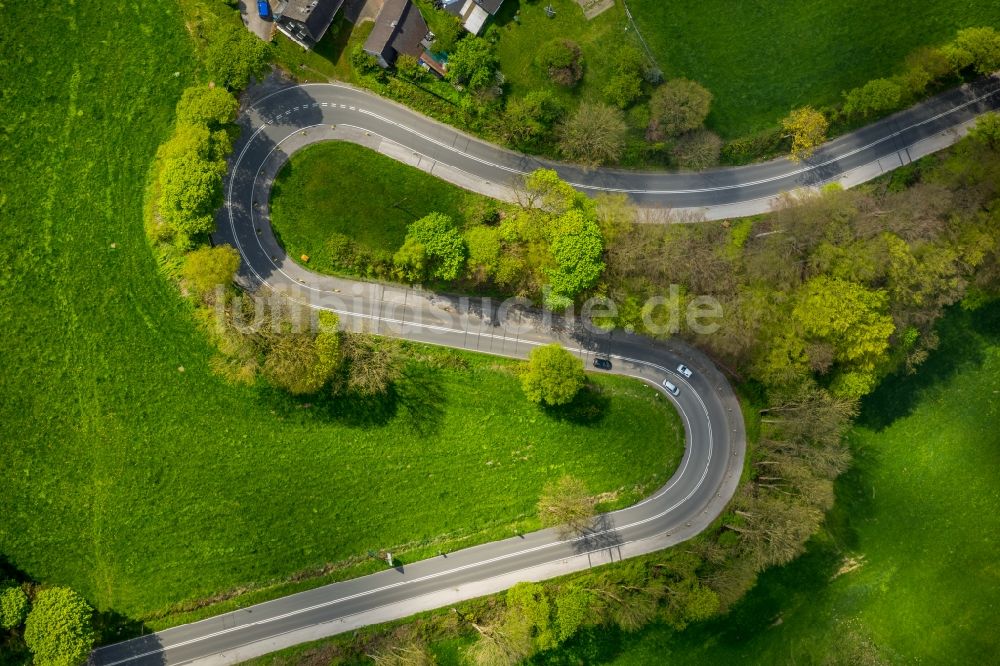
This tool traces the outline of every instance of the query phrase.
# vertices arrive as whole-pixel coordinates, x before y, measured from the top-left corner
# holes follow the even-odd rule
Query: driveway
[[[249,30],[255,34],[264,41],[271,41],[272,35],[275,27],[273,21],[260,18],[255,0],[240,0],[239,7],[242,20]]]

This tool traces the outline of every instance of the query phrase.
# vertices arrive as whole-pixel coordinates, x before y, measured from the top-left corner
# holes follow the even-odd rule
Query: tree
[[[556,263],[556,268],[546,270],[552,291],[559,296],[571,299],[595,284],[602,274],[605,267],[602,258],[604,247],[599,226],[592,216],[587,215],[582,211],[575,209],[567,212],[554,222],[549,233],[550,243],[550,252]]]
[[[397,263],[412,266],[411,275],[420,272],[418,267],[421,263],[413,258],[423,256],[423,272],[431,277],[446,280],[454,280],[460,274],[466,258],[466,245],[460,233],[449,216],[439,213],[432,213],[409,224],[404,247],[401,251],[403,258]]]
[[[532,402],[550,405],[563,405],[571,402],[584,385],[585,379],[582,363],[571,353],[557,343],[553,343],[533,349],[522,377],[522,387],[528,399]]]
[[[693,130],[682,135],[672,149],[673,156],[679,167],[697,170],[705,169],[718,164],[723,143],[720,137],[714,133],[706,130]]]
[[[582,52],[578,44],[570,40],[562,38],[558,38],[542,44],[539,48],[535,58],[535,64],[544,69],[555,83],[567,87],[575,86],[581,79],[583,75],[583,65]]]
[[[996,112],[990,112],[982,115],[977,119],[975,127],[970,132],[970,136],[975,140],[995,150],[1000,148],[1000,113]]]
[[[387,393],[393,384],[402,375],[403,365],[400,343],[396,339],[357,333],[346,333],[343,340],[343,356],[346,362],[346,379],[334,388],[338,390],[356,394],[365,397],[369,397]]]
[[[890,79],[881,78],[873,80],[860,87],[854,89],[846,93],[843,113],[849,116],[867,116],[891,110],[899,104],[902,94],[902,90],[899,84]]]
[[[537,583],[523,582],[515,585],[509,589],[506,595],[506,602],[508,613],[512,613],[524,619],[530,627],[534,651],[542,651],[555,647],[557,643],[555,631],[552,625],[552,613],[550,601],[544,587]]]
[[[161,193],[159,204],[159,212],[170,227],[179,232],[189,235],[209,233],[215,229],[214,211],[221,202],[222,196],[222,184],[225,168],[225,163],[207,161],[191,155],[165,161],[160,177]]]
[[[465,232],[464,237],[468,250],[467,273],[471,279],[480,284],[487,282],[497,270],[502,249],[499,228],[483,226],[476,226]]]
[[[558,143],[561,153],[568,159],[579,162],[587,166],[595,166],[605,163],[617,161],[623,152],[628,129],[623,115],[620,110],[604,104],[583,102],[576,111],[558,127]]]
[[[562,107],[551,91],[540,90],[531,92],[523,98],[514,98],[508,101],[502,121],[499,125],[498,130],[506,140],[516,146],[528,146],[542,136],[547,128],[564,113]]]
[[[593,600],[589,591],[582,586],[569,584],[559,589],[555,597],[556,615],[556,629],[559,642],[564,642],[570,638],[583,626],[588,624],[593,615]]]
[[[325,386],[341,366],[340,335],[337,329],[339,320],[336,314],[326,311],[318,313],[319,332],[307,327],[303,330],[294,330],[290,320],[281,321],[277,332],[269,336],[269,342],[264,360],[263,374],[271,384],[284,389],[293,395],[306,395],[315,393]]]
[[[238,103],[235,97],[228,91],[222,87],[200,86],[192,86],[185,90],[176,108],[177,124],[203,125],[211,129],[233,122],[238,110]]]
[[[822,113],[808,106],[791,111],[787,117],[782,120],[782,128],[786,135],[792,138],[791,158],[796,161],[804,159],[812,155],[816,148],[825,141],[828,128],[828,121]]]
[[[483,39],[472,36],[467,36],[459,41],[449,56],[448,63],[448,78],[466,86],[469,90],[474,92],[485,88],[494,83],[498,62],[491,45]]]
[[[981,75],[988,75],[1000,69],[1000,32],[991,27],[979,27],[977,28],[969,28],[959,31],[953,43],[958,52],[967,55],[960,58],[959,63],[967,59],[966,66],[973,66],[976,72]]]
[[[217,287],[230,284],[240,264],[240,256],[237,250],[229,245],[220,245],[215,247],[202,247],[187,254],[181,269],[181,274],[184,281],[195,293],[204,297],[211,296]]]
[[[437,53],[450,53],[458,42],[464,32],[461,21],[458,17],[446,12],[440,11],[435,14],[437,18],[432,27],[435,37],[433,44],[433,50]]]
[[[548,483],[544,488],[538,503],[539,516],[543,526],[558,528],[564,538],[585,532],[593,528],[595,517],[596,499],[588,493],[582,481],[571,476],[564,476],[557,481]]]
[[[395,64],[395,68],[398,74],[404,78],[414,81],[418,81],[424,77],[425,71],[421,66],[419,62],[414,56],[407,54],[400,54],[397,58]]]
[[[29,601],[27,595],[21,587],[15,584],[0,590],[0,629],[10,630],[19,626],[25,622],[29,608]]]
[[[87,661],[95,637],[91,621],[92,609],[82,597],[70,588],[54,587],[42,589],[36,594],[25,624],[24,641],[34,655],[34,663],[40,666],[76,666]]]
[[[709,112],[713,96],[709,91],[696,82],[682,78],[670,80],[656,89],[650,101],[650,117],[649,134],[658,139],[664,136],[675,136],[701,127]]]
[[[238,24],[234,25],[228,22],[220,23],[207,35],[208,45],[205,51],[205,63],[209,74],[216,83],[232,90],[241,90],[247,86],[251,77],[257,77],[265,72],[272,53],[272,48],[270,44],[261,40]]]

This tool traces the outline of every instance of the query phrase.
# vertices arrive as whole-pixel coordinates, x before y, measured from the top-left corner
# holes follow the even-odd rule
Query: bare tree
[[[538,503],[538,511],[543,526],[556,526],[564,538],[592,529],[594,524],[596,500],[588,492],[582,481],[570,476],[565,476],[557,481],[547,484]]]

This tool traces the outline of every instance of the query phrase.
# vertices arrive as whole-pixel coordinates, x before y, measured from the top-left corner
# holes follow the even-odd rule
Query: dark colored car
[[[594,359],[593,363],[594,367],[599,369],[606,370],[612,370],[612,364],[610,360],[606,358],[601,358],[599,357]]]
[[[269,4],[268,0],[258,0],[257,4],[259,17],[263,19],[268,19],[272,18],[271,10]]]

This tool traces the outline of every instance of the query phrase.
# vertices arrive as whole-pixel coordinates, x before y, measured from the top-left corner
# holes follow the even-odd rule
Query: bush
[[[208,162],[195,156],[187,156],[167,160],[161,173],[161,193],[159,211],[169,226],[180,233],[190,236],[212,232],[215,228],[214,211],[222,202],[222,183],[225,170],[225,163]]]
[[[209,74],[216,83],[232,90],[241,90],[246,87],[252,77],[258,77],[264,73],[272,55],[272,48],[270,44],[262,41],[242,26],[226,23],[217,25],[207,37],[208,45],[205,51],[205,63]]]
[[[866,117],[872,114],[880,113],[891,110],[899,104],[902,94],[902,90],[899,84],[892,80],[883,78],[870,81],[864,85],[845,94],[845,102],[842,110],[845,115]]]
[[[28,613],[29,607],[28,597],[21,587],[16,585],[0,590],[0,629],[11,630],[23,624]]]
[[[779,151],[783,138],[782,132],[776,128],[753,135],[736,139],[725,144],[722,150],[722,158],[728,164],[747,164],[763,157],[771,155]]]
[[[424,78],[426,73],[416,58],[408,54],[402,54],[398,56],[395,64],[396,72],[401,76],[410,80],[418,81]]]
[[[683,168],[697,170],[708,168],[717,165],[722,150],[722,139],[714,133],[706,130],[696,130],[682,135],[673,147],[672,153],[677,165]]]
[[[376,58],[370,54],[363,50],[363,46],[359,44],[352,50],[350,58],[353,69],[360,76],[366,76],[382,74],[383,71]]]
[[[582,52],[578,44],[570,40],[559,38],[542,44],[535,59],[535,64],[546,70],[552,81],[562,86],[569,87],[575,86],[583,77],[583,63]]]
[[[646,138],[656,142],[666,136],[675,136],[701,127],[709,112],[713,95],[698,83],[685,79],[673,79],[656,89],[650,102],[651,119]]]
[[[34,663],[39,666],[75,666],[86,662],[95,638],[91,621],[92,609],[82,597],[71,589],[63,587],[54,587],[40,590],[36,595],[25,625],[24,641],[34,655]]]
[[[528,399],[533,402],[556,406],[570,403],[585,383],[585,377],[581,361],[560,345],[554,343],[533,349],[522,377],[522,387]]]

